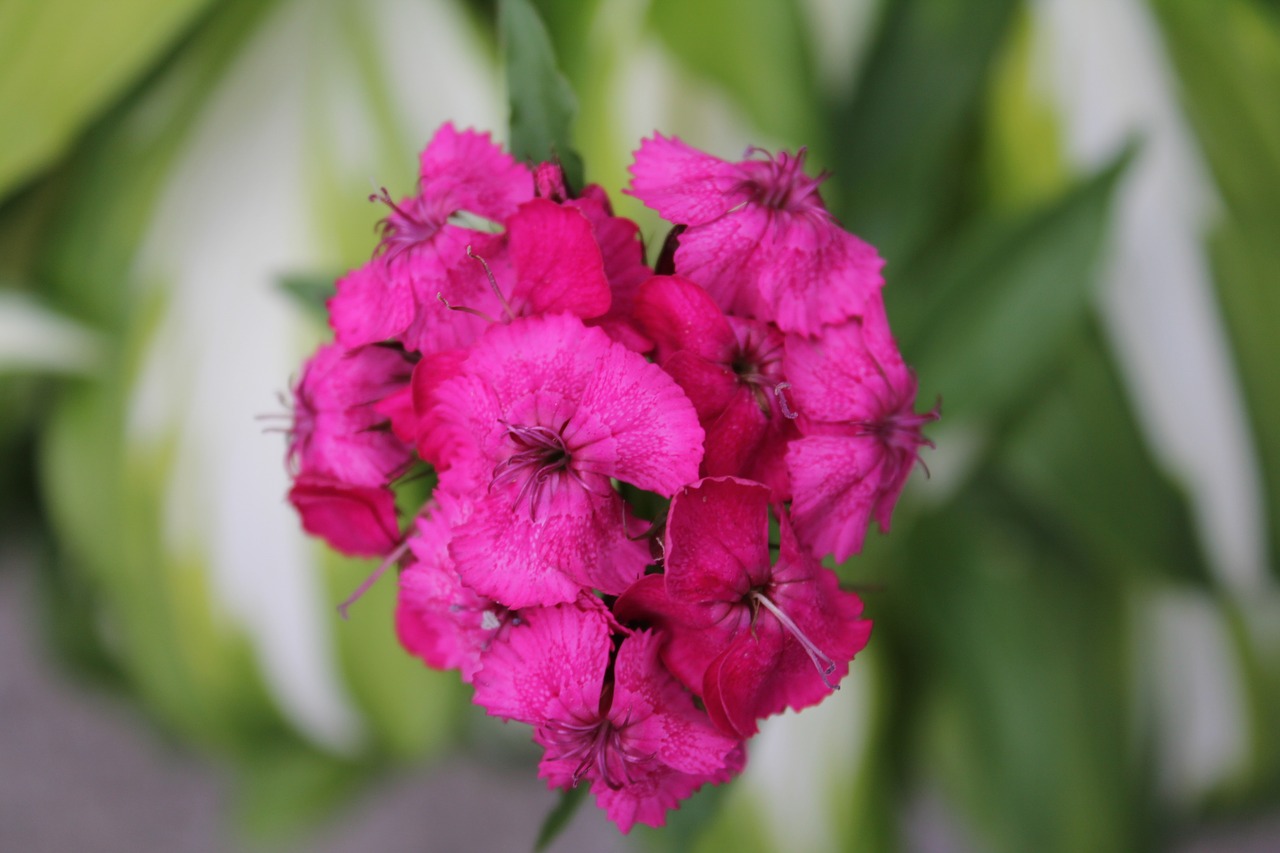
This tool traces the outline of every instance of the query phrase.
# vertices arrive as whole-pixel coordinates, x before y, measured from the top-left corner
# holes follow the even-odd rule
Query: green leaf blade
[[[579,785],[562,792],[558,803],[548,814],[541,827],[534,846],[536,853],[546,850],[567,827],[584,799],[589,785]]]
[[[559,70],[550,38],[536,11],[527,0],[502,0],[499,9],[499,32],[506,61],[506,75],[511,111],[511,151],[517,159],[531,163],[547,160],[559,162],[571,191],[581,189],[584,179],[583,163],[571,144],[571,129],[577,106],[576,99],[568,83]]]

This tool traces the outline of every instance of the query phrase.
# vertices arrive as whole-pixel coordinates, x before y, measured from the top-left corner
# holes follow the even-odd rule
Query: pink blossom
[[[803,437],[789,444],[786,457],[794,494],[791,511],[800,540],[817,555],[832,553],[839,562],[860,551],[871,518],[888,532],[892,511],[923,446],[933,446],[921,433],[922,426],[938,418],[938,408],[922,414],[913,412],[917,386],[914,374],[904,363],[890,333],[881,302],[870,302],[865,317],[826,329],[820,339],[787,338],[784,364],[794,392]]]
[[[621,640],[610,676],[611,625],[604,611],[585,602],[524,611],[522,622],[486,652],[475,680],[475,701],[493,715],[534,725],[534,740],[546,749],[539,772],[551,788],[566,788],[588,780],[598,803],[625,834],[636,823],[663,826],[666,812],[707,782],[722,783],[740,770],[746,758],[737,739],[719,733],[657,660],[659,638],[651,632],[639,632]]]
[[[374,487],[385,485],[409,468],[412,450],[396,436],[379,405],[408,388],[413,364],[401,350],[373,345],[349,351],[333,343],[321,347],[305,366],[302,378],[294,389],[294,420],[290,435],[289,457],[303,473],[325,475],[353,485]]]
[[[705,290],[681,277],[657,276],[641,286],[634,311],[637,324],[655,342],[655,358],[690,397],[707,434],[706,450],[701,469],[702,476],[734,475],[766,483],[772,488],[774,501],[790,498],[784,457],[787,441],[799,435],[780,396],[787,386],[782,370],[783,338],[776,328],[760,321],[725,317]]]
[[[382,556],[393,550],[400,538],[393,493],[388,488],[351,485],[322,475],[302,474],[297,477],[288,497],[300,515],[303,527],[310,534],[324,538],[334,549],[352,556]]]
[[[722,731],[741,738],[756,733],[758,719],[792,708],[798,710],[821,701],[847,673],[849,661],[865,646],[872,624],[860,617],[862,606],[855,594],[840,590],[834,574],[798,548],[785,515],[779,518],[781,545],[778,563],[770,563],[768,489],[762,484],[726,477],[705,479],[685,488],[673,498],[668,520],[664,575],[646,575],[619,599],[615,609],[620,619],[649,621],[669,635],[662,660],[679,679],[702,698],[710,717]]]
[[[397,634],[403,646],[430,666],[440,670],[459,669],[463,682],[470,683],[480,665],[480,657],[493,641],[501,640],[518,620],[517,613],[478,595],[463,584],[448,553],[452,525],[470,513],[467,505],[442,492],[437,497],[437,506],[417,520],[417,529],[409,541],[414,558],[400,573],[398,602],[395,617]]]
[[[603,258],[590,221],[579,211],[541,198],[520,205],[516,212],[505,220],[506,234],[479,236],[457,253],[466,260],[449,268],[442,279],[432,282],[433,294],[421,294],[421,309],[405,336],[411,347],[423,353],[471,345],[491,322],[546,313],[569,312],[585,319],[603,315],[610,309],[611,293]]]
[[[475,499],[474,514],[455,529],[450,551],[465,582],[481,594],[515,608],[573,600],[581,587],[619,594],[649,563],[647,547],[629,538],[644,529],[629,514],[611,483],[612,478],[667,496],[695,477],[701,455],[703,434],[689,400],[663,371],[570,315],[544,315],[493,326],[471,350],[458,375],[440,384],[431,394],[435,402],[423,424],[422,434],[443,435],[440,488]]]
[[[651,344],[632,323],[632,313],[637,291],[641,284],[652,275],[652,271],[644,262],[644,248],[637,225],[629,219],[614,216],[609,198],[603,189],[595,185],[589,185],[579,197],[565,202],[583,213],[591,223],[605,264],[605,270],[612,296],[611,306],[607,314],[593,319],[589,324],[601,327],[614,339],[634,350],[644,352],[651,348]]]
[[[732,164],[694,149],[677,138],[658,134],[642,143],[634,158],[631,192],[670,221],[687,226],[680,235],[674,271],[705,287],[725,312],[772,322],[785,332],[814,336],[824,326],[860,316],[868,300],[875,296],[882,284],[882,261],[872,246],[842,229],[823,205],[818,189],[825,176],[811,178],[803,173],[804,151],[771,155],[755,149],[747,160]]]
[[[407,330],[422,309],[433,305],[440,284],[448,278],[449,271],[467,262],[465,247],[488,236],[484,231],[453,224],[450,220],[461,211],[498,222],[515,213],[518,205],[532,198],[533,184],[529,170],[492,143],[488,135],[468,130],[460,132],[446,122],[420,155],[419,193],[394,203],[385,190],[378,197],[390,210],[382,225],[382,237],[376,258],[339,280],[336,295],[329,301],[330,319],[339,342],[348,348],[398,337]],[[421,350],[421,333],[410,347]]]

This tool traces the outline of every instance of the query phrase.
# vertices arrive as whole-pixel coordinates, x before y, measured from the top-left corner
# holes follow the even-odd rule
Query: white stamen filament
[[[780,382],[774,388],[774,392],[779,401],[780,407],[784,416],[789,419],[793,420],[799,417],[799,413],[790,409],[783,392],[792,387],[790,382]]]
[[[831,683],[828,678],[836,669],[836,663],[817,647],[804,633],[794,621],[761,592],[757,590],[752,592],[752,596],[771,613],[776,617],[779,621],[800,643],[819,672],[824,684],[830,689],[839,690],[839,685]]]

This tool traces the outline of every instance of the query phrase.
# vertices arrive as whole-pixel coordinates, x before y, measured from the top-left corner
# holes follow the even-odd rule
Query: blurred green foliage
[[[1027,3],[882,0],[851,87],[829,92],[820,82],[811,7],[799,1],[689,4],[652,0],[625,37],[651,39],[685,75],[719,91],[762,137],[810,149],[814,165],[834,172],[824,192],[844,223],[878,246],[888,261],[886,302],[906,358],[917,368],[925,408],[940,393],[945,417],[934,433],[953,466],[944,483],[902,504],[891,537],[874,537],[841,575],[861,588],[876,629],[872,647],[857,664],[871,670],[867,748],[835,767],[814,768],[843,807],[829,832],[848,850],[903,850],[903,817],[924,792],[939,790],[977,847],[998,851],[1160,850],[1192,821],[1275,809],[1280,801],[1280,655],[1270,646],[1275,597],[1242,602],[1220,587],[1196,536],[1186,495],[1153,458],[1101,327],[1095,289],[1114,202],[1143,140],[1094,175],[1074,175],[1062,159],[1053,109],[1033,93]],[[38,434],[43,508],[56,536],[45,585],[51,637],[70,662],[135,696],[171,732],[235,761],[244,772],[244,820],[265,833],[306,823],[391,761],[425,754],[449,738],[461,695],[447,679],[427,680],[373,625],[391,612],[390,588],[377,589],[338,642],[342,674],[375,736],[360,757],[332,757],[304,741],[273,706],[250,647],[214,618],[202,554],[175,559],[160,546],[159,507],[176,437],[139,451],[124,438],[127,398],[164,297],[139,298],[130,277],[139,242],[183,142],[220,77],[271,9],[251,0],[159,4],[137,0],[90,16],[70,16],[61,4],[9,3],[0,18],[0,275],[115,342],[94,376],[54,380],[0,377],[0,471],[14,471]],[[1265,485],[1271,577],[1280,578],[1280,158],[1280,13],[1262,0],[1150,0],[1188,117],[1223,205],[1206,240]],[[606,117],[622,67],[598,23],[606,2],[464,2],[507,52],[514,147],[522,157],[555,151],[571,170],[571,142],[586,155],[587,176],[618,190],[629,145]],[[1145,607],[1168,589],[1196,597],[1222,614],[1245,689],[1247,762],[1226,784],[1184,803],[1162,793],[1159,728],[1138,649]],[[733,786],[699,793],[661,831],[636,833],[655,850],[778,849],[756,792]],[[395,150],[396,120],[370,62],[372,35],[351,26],[385,147]],[[328,281],[292,275],[284,287],[314,305],[328,292]],[[323,570],[335,598],[346,592],[352,570],[328,561]],[[50,67],[43,57],[64,52],[84,60]]]

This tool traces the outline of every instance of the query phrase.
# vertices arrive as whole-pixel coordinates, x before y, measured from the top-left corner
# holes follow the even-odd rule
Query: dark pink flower
[[[533,182],[529,170],[493,144],[488,135],[468,130],[460,132],[445,123],[420,155],[419,193],[394,203],[385,190],[376,198],[388,205],[389,213],[382,225],[382,237],[376,258],[338,281],[336,295],[329,301],[330,319],[338,341],[348,348],[401,336],[416,320],[419,311],[435,303],[435,296],[452,269],[469,263],[465,248],[489,236],[485,231],[454,224],[452,218],[461,212],[499,222],[514,214],[519,204],[533,198]],[[421,332],[414,341],[407,341],[411,349],[421,349]],[[438,347],[428,340],[428,350],[456,345],[448,340]]]
[[[466,260],[449,268],[444,278],[428,282],[436,291],[419,295],[421,306],[415,321],[405,335],[411,347],[425,353],[441,349],[465,347],[473,343],[492,322],[546,313],[569,312],[585,319],[606,314],[611,304],[610,286],[591,222],[579,211],[541,198],[523,204],[505,222],[506,234],[478,237],[457,253]]]
[[[787,441],[799,435],[781,396],[787,387],[782,370],[783,338],[775,327],[760,321],[726,317],[704,289],[678,276],[656,276],[640,287],[634,315],[638,325],[655,344],[655,359],[678,383],[693,403],[707,436],[701,472],[703,476],[733,475],[765,483],[772,488],[774,501],[790,498],[784,457]]]
[[[746,757],[738,740],[719,733],[674,679],[658,664],[658,636],[642,631],[622,639],[610,673],[612,627],[604,610],[587,601],[525,611],[522,622],[486,652],[475,680],[475,701],[493,715],[534,725],[534,740],[546,749],[539,772],[551,788],[565,788],[588,781],[599,805],[625,834],[636,823],[663,826],[666,812],[706,783],[725,782],[741,769]]]
[[[675,256],[675,271],[705,287],[725,312],[772,322],[785,332],[814,336],[824,326],[860,316],[868,299],[875,296],[882,284],[882,261],[873,247],[842,229],[823,205],[818,189],[825,176],[813,178],[803,173],[804,151],[753,157],[733,164],[694,149],[676,138],[659,135],[643,141],[635,156],[631,193],[672,222],[685,225]]]
[[[573,600],[582,587],[617,594],[639,575],[649,560],[647,547],[628,536],[640,534],[644,526],[631,518],[610,480],[615,479],[667,496],[696,476],[704,436],[689,400],[662,370],[571,315],[544,315],[493,326],[473,348],[457,374],[432,390],[434,404],[423,424],[423,435],[440,436],[441,488],[475,500],[473,516],[455,528],[450,551],[465,582],[479,593],[514,608]]]
[[[386,487],[355,486],[322,475],[302,474],[297,477],[288,497],[300,515],[303,527],[308,533],[325,539],[333,548],[347,555],[370,557],[386,555],[395,548],[400,538],[393,493]]]
[[[890,332],[881,302],[871,302],[864,317],[826,330],[818,339],[787,338],[784,362],[799,413],[802,438],[790,443],[786,456],[794,494],[791,511],[799,539],[816,555],[832,553],[839,562],[860,551],[872,517],[888,532],[892,511],[923,446],[933,446],[921,433],[922,426],[938,418],[938,407],[926,413],[914,413],[917,379],[903,361]]]
[[[856,595],[839,589],[835,575],[797,547],[786,516],[779,517],[781,544],[778,563],[770,562],[768,488],[760,484],[727,477],[705,479],[682,490],[673,498],[667,528],[664,575],[646,575],[617,601],[615,611],[620,619],[650,621],[669,636],[662,658],[674,675],[702,698],[710,718],[725,732],[742,738],[756,733],[758,720],[790,707],[797,710],[819,702],[839,684],[855,654],[865,646],[872,624],[860,617],[862,606]]]
[[[305,366],[303,375],[294,390],[294,420],[290,435],[289,457],[302,473],[325,475],[356,486],[378,487],[388,483],[409,468],[411,448],[396,436],[379,405],[408,388],[413,365],[403,352],[391,347],[369,346],[350,351],[332,343],[321,347]]]
[[[492,642],[501,639],[518,619],[516,613],[497,603],[480,596],[465,586],[458,575],[448,551],[452,525],[466,518],[469,511],[466,503],[441,492],[433,509],[417,519],[416,530],[408,542],[415,559],[400,572],[398,600],[395,619],[397,634],[403,646],[430,666],[440,670],[459,669],[463,682],[470,683],[480,665],[480,656]]]
[[[632,312],[637,291],[641,284],[653,274],[651,269],[644,261],[644,247],[637,224],[626,218],[614,216],[609,198],[603,189],[595,185],[589,185],[578,198],[569,200],[565,203],[582,212],[592,224],[597,242],[601,251],[612,296],[611,306],[607,314],[593,319],[587,324],[600,326],[614,339],[634,350],[644,352],[651,348],[651,343],[641,334],[632,321]]]
[[[588,185],[575,197],[571,197],[564,183],[563,172],[558,164],[544,162],[535,167],[536,195],[581,212],[591,224],[602,257],[612,299],[608,313],[603,316],[591,317],[588,325],[600,326],[614,339],[637,351],[646,352],[652,345],[631,325],[630,316],[636,290],[653,272],[644,262],[644,248],[637,224],[625,218],[615,216],[606,190],[597,185]]]

